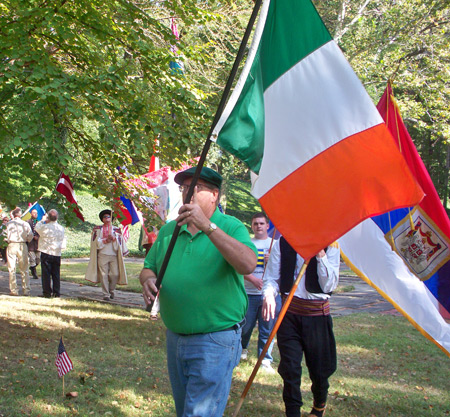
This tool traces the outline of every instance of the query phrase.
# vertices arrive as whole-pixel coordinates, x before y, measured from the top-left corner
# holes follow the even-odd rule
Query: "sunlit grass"
[[[67,263],[61,263],[61,280],[92,286],[96,284],[89,281],[85,280],[85,274],[87,269],[88,261],[83,262]],[[127,273],[128,283],[126,286],[118,286],[117,289],[139,293],[143,291],[139,281],[139,275],[143,267],[144,259],[142,259],[142,262],[129,262],[125,261],[125,265]]]
[[[120,417],[151,416],[171,416],[175,415],[166,368],[165,349],[165,329],[161,321],[151,321],[144,310],[99,303],[66,299],[20,298],[0,296],[1,363],[0,370],[0,415],[11,417],[22,416],[116,416]],[[442,417],[450,414],[449,359],[434,345],[425,339],[402,317],[357,314],[334,319],[338,351],[338,371],[330,379],[331,386],[327,416],[353,417],[362,416],[384,417],[389,415],[409,417],[421,415]],[[240,416],[282,416],[284,409],[281,397],[282,383],[280,376],[259,372],[241,409]],[[256,361],[256,330],[250,346],[250,361],[241,363],[235,370],[229,403],[224,416],[231,416]],[[70,399],[62,396],[62,381],[58,378],[54,362],[59,339],[62,335],[75,369],[65,376],[65,392],[76,391],[79,397]],[[306,412],[311,406],[310,382],[305,369],[302,384]],[[276,345],[273,351],[276,365],[280,360]]]

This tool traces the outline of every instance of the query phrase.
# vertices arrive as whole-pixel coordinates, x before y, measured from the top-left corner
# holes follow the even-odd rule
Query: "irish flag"
[[[252,192],[275,225],[295,249],[307,260],[365,219],[400,207],[413,206],[421,201],[423,193],[411,174],[376,108],[357,77],[327,30],[310,0],[267,0],[263,3],[250,52],[240,78],[214,131],[211,139],[246,163],[254,174]]]

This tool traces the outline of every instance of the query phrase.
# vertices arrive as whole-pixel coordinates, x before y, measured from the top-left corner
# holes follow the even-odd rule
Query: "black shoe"
[[[105,301],[110,301],[110,297],[106,296],[104,296],[103,299]]]
[[[111,292],[110,297],[111,300],[114,299],[114,293],[112,293]]]
[[[36,266],[34,267],[30,267],[30,270],[32,274],[32,279],[39,279],[39,278],[36,271]]]

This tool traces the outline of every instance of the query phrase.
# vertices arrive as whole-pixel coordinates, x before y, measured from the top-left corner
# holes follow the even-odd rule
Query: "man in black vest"
[[[284,382],[283,397],[287,417],[300,417],[303,404],[300,387],[302,370],[301,364],[304,353],[312,384],[311,389],[315,401],[309,417],[322,417],[325,411],[329,385],[328,378],[336,371],[336,347],[330,314],[329,297],[338,284],[339,278],[340,250],[336,242],[320,252],[310,260],[305,274],[296,290],[292,301],[277,333],[277,341],[281,358],[278,370]],[[296,253],[283,237],[273,245],[265,275],[263,290],[264,297],[263,314],[265,320],[273,319],[275,312],[275,296],[280,291],[284,302],[294,283],[304,262],[302,257]]]

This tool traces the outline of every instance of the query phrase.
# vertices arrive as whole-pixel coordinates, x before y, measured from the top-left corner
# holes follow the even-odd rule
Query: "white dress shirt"
[[[39,221],[35,227],[36,232],[38,233],[40,237],[38,243],[38,250],[49,255],[57,256],[61,256],[61,251],[66,248],[66,241],[65,236],[64,227],[57,223],[57,221],[49,222],[48,220],[46,223]]]
[[[330,297],[327,293],[334,291],[338,285],[339,279],[340,251],[338,247],[330,246],[327,250],[326,254],[323,258],[316,257],[317,261],[317,268],[319,284],[324,293],[311,293],[306,290],[305,285],[305,276],[303,276],[294,294],[298,298],[315,300],[326,299]],[[280,254],[280,242],[278,239],[273,245],[267,266],[264,278],[263,291],[264,296],[269,295],[276,296],[279,291],[281,252]],[[296,280],[304,261],[302,257],[297,254],[296,266],[293,278],[293,282]]]

